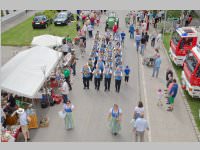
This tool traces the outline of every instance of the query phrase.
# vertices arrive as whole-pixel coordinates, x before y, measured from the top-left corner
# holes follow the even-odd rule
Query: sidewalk
[[[198,141],[191,121],[182,97],[180,89],[180,85],[179,84],[179,89],[177,97],[175,99],[175,104],[174,111],[172,112],[167,112],[166,110],[168,106],[165,104],[166,100],[163,96],[163,101],[164,105],[162,108],[157,106],[157,91],[159,88],[164,89],[162,90],[166,89],[165,76],[166,71],[168,67],[172,68],[167,56],[166,57],[165,49],[161,48],[160,51],[162,62],[160,70],[159,76],[160,77],[156,78],[151,77],[152,75],[153,68],[148,68],[148,67],[141,64],[141,68],[143,76],[144,84],[144,93],[143,98],[146,99],[147,104],[144,106],[148,105],[149,111],[149,115],[151,131],[151,135],[150,135],[153,142],[169,141],[173,142],[178,142],[182,141],[187,142]],[[145,55],[153,55],[154,51],[149,42],[146,49],[145,50]],[[140,63],[142,62],[142,58],[140,58]],[[154,31],[152,30],[149,32],[151,33]]]
[[[35,11],[36,10],[32,11],[28,11],[27,14],[24,10],[20,10],[20,11],[9,15],[1,18],[1,33],[2,33],[19,24],[35,14],[36,12],[40,12],[39,10]]]

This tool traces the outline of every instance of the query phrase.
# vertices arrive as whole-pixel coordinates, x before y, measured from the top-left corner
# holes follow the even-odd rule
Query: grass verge
[[[200,132],[200,120],[199,116],[200,102],[200,98],[193,98],[186,92],[188,91],[184,91],[184,93],[185,95],[189,105],[194,118],[197,126]],[[168,33],[165,33],[164,36],[164,38],[163,42],[168,54],[169,54],[169,49],[170,45],[169,45],[171,37],[172,36]],[[174,68],[178,76],[180,83],[181,81],[181,75],[182,67],[179,67],[177,66],[171,61]]]
[[[66,37],[67,34],[69,34],[71,38],[73,38],[77,35],[76,26],[76,21],[69,24],[70,25],[64,26],[54,26],[54,24],[52,24],[46,29],[34,29],[32,28],[32,24],[33,16],[23,22],[14,27],[9,30],[2,33],[1,36],[1,42],[3,46],[28,46],[30,45],[33,38],[33,37],[45,34],[49,34],[57,36]],[[75,17],[76,19],[76,16]]]

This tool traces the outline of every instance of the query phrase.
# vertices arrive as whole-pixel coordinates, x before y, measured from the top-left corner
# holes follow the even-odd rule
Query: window
[[[185,63],[186,61],[187,66],[191,73],[193,73],[198,63],[198,62],[193,54],[190,52],[186,57]]]
[[[172,40],[175,45],[179,45],[178,44],[181,38],[179,34],[177,32],[173,32],[172,36]]]

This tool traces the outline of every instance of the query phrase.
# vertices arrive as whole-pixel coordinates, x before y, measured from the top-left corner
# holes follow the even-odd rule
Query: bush
[[[180,18],[182,11],[180,10],[168,10],[167,13],[167,18]]]
[[[4,15],[4,13],[2,9],[1,11],[1,17],[5,16]]]
[[[55,18],[55,16],[57,12],[56,10],[46,10],[43,12],[45,16],[46,15],[49,19],[51,19]]]
[[[35,16],[40,15],[45,15],[47,18],[52,19],[56,17],[54,16],[58,13],[57,12],[56,10],[44,10],[46,11],[42,12],[35,13]]]

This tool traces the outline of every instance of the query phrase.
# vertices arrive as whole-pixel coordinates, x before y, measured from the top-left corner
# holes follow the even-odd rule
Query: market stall
[[[29,128],[37,128],[39,127],[38,123],[38,119],[36,111],[32,106],[34,105],[33,100],[41,97],[40,89],[42,88],[47,80],[51,74],[55,69],[62,57],[62,53],[58,52],[46,47],[41,46],[37,46],[19,53],[14,57],[6,64],[1,68],[0,73],[1,74],[0,79],[0,85],[2,90],[14,94],[18,96],[14,96],[16,103],[16,108],[25,108],[27,113],[30,116],[31,120],[29,124]],[[20,130],[10,130],[13,125],[16,127],[18,118],[17,114],[13,114],[10,112],[6,114],[6,121],[9,128],[3,130],[4,135],[2,141],[13,141],[13,137],[15,140]],[[8,98],[5,95],[5,99],[2,102],[6,109],[10,107],[6,103]],[[15,138],[13,135],[15,134]]]

